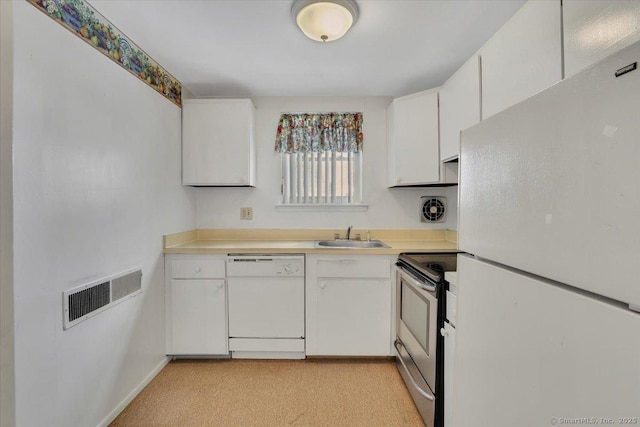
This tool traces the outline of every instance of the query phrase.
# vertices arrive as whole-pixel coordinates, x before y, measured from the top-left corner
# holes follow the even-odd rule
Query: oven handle
[[[428,400],[433,401],[435,400],[435,397],[421,388],[413,376],[411,372],[405,362],[402,356],[401,350],[399,346],[401,346],[408,353],[405,348],[403,343],[399,339],[395,339],[394,346],[398,353],[398,357],[408,376],[411,382],[415,388],[418,392],[420,394]]]
[[[401,268],[399,268],[399,270],[402,276],[412,285],[420,289],[430,292],[435,292],[436,288],[436,286],[423,283],[416,279],[411,275],[407,272]]]

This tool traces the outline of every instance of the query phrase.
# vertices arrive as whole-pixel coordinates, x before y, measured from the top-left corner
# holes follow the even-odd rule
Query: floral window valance
[[[283,153],[312,152],[324,152],[328,151],[339,152],[352,152],[356,153],[362,151],[363,145],[362,122],[362,113],[286,113],[281,115],[277,130],[275,151]]]

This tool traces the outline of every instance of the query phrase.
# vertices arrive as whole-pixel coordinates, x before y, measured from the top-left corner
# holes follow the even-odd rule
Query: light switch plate
[[[241,207],[240,210],[240,219],[243,220],[252,220],[253,218],[253,209],[250,207]]]

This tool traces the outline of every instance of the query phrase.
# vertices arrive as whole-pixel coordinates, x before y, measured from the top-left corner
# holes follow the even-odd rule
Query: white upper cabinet
[[[440,163],[438,133],[438,89],[433,89],[394,99],[387,111],[387,140],[388,162],[389,187],[438,183],[440,179]]]
[[[183,185],[206,186],[255,186],[255,151],[254,128],[255,108],[250,99],[195,99],[184,101],[182,114],[183,124]]]
[[[561,0],[530,0],[481,48],[482,82],[482,119],[487,118],[537,93],[562,80],[561,15]]]
[[[640,40],[640,1],[616,1],[612,0],[590,1],[564,0],[563,5],[565,68],[565,76],[569,77],[611,54],[635,42]]]
[[[445,161],[457,158],[459,154],[460,136],[460,131],[478,123],[480,119],[480,64],[478,55],[474,55],[452,76],[445,83],[440,89],[439,95],[440,115],[440,160]]]

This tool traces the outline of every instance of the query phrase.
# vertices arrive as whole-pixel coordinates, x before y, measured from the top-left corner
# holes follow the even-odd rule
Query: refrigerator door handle
[[[418,393],[430,401],[434,401],[435,397],[430,393],[424,390],[420,387],[403,359],[401,351],[400,346],[404,347],[403,343],[397,339],[394,343],[395,348],[398,352],[398,358],[403,366],[408,377],[412,383]]]

